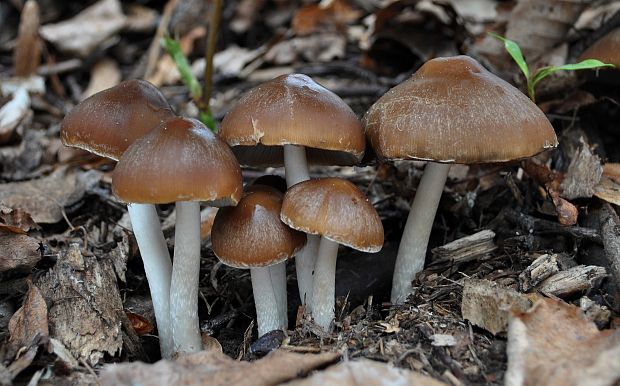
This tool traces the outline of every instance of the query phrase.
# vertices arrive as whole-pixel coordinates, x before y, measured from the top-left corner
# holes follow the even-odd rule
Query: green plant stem
[[[213,57],[215,52],[222,11],[222,0],[214,0],[212,4],[213,8],[211,13],[205,57],[204,86],[202,97],[202,105],[200,109],[210,114],[210,101],[213,85],[212,76],[213,78]]]

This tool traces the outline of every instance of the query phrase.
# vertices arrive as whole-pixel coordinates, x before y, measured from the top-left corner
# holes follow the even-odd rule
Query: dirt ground
[[[503,164],[453,165],[435,217],[424,270],[418,274],[406,304],[390,305],[391,278],[402,231],[425,164],[420,161],[377,162],[371,149],[357,167],[312,166],[312,178],[334,176],[348,179],[366,194],[380,215],[386,233],[382,251],[371,254],[340,247],[336,277],[336,318],[333,332],[326,333],[301,311],[293,261],[287,265],[289,331],[276,331],[257,339],[250,272],[221,264],[210,248],[210,227],[213,213],[203,206],[199,309],[202,334],[228,357],[250,364],[235,371],[242,375],[253,364],[275,369],[286,367],[271,350],[315,358],[317,362],[291,361],[292,376],[274,380],[256,379],[256,384],[278,384],[312,379],[306,375],[326,373],[336,364],[368,359],[427,376],[420,383],[436,381],[451,385],[588,384],[614,385],[620,383],[620,370],[611,360],[619,345],[620,285],[620,73],[614,69],[556,73],[537,84],[536,102],[555,128],[560,146],[530,159]],[[67,112],[89,94],[131,78],[145,78],[160,88],[178,115],[197,117],[199,110],[158,41],[166,34],[178,38],[190,64],[201,67],[214,3],[208,1],[65,2],[57,0],[38,0],[38,17],[24,18],[32,0],[0,2],[0,106],[12,106],[0,115],[0,384],[115,384],[99,374],[110,363],[157,362],[161,356],[146,277],[124,205],[111,192],[112,161],[61,145],[58,126]],[[620,27],[620,4],[606,1],[554,2],[545,10],[535,1],[367,1],[357,0],[309,1],[244,0],[224,2],[216,50],[211,110],[218,123],[245,91],[280,74],[305,73],[341,97],[360,118],[381,95],[413,74],[425,61],[438,56],[471,55],[496,74],[526,92],[524,77],[500,44],[485,33],[492,31],[519,41],[531,69],[579,61],[578,56],[602,36]],[[216,362],[203,358],[178,363],[187,378],[164,378],[170,374],[180,377],[177,367],[159,368],[159,380],[128,366],[122,382],[201,384],[196,364]],[[169,249],[174,247],[174,205],[158,206]],[[283,168],[243,168],[244,184],[266,174],[284,175]],[[17,36],[34,24],[31,40]],[[547,27],[538,32],[532,27],[553,22],[558,31]],[[390,375],[382,381],[366,380],[370,384],[388,384]],[[91,24],[99,26],[96,34],[87,33]],[[319,357],[318,353],[337,353],[332,357]]]

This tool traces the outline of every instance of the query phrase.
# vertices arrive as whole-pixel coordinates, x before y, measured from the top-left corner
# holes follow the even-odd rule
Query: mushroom
[[[391,300],[395,304],[403,303],[412,289],[411,285],[416,273],[423,269],[426,251],[435,215],[451,163],[481,163],[504,162],[530,157],[557,146],[557,139],[553,128],[543,112],[528,98],[517,89],[488,71],[472,58],[465,56],[429,60],[410,78],[387,92],[366,112],[363,122],[370,143],[379,158],[385,160],[422,160],[429,161],[419,185],[402,236],[394,271]]]
[[[65,116],[60,126],[60,136],[64,145],[83,149],[92,153],[117,161],[123,153],[135,140],[175,115],[165,98],[155,86],[143,80],[127,80],[116,86],[97,93],[86,99],[76,106]],[[169,292],[172,267],[170,257],[155,207],[149,204],[129,204],[128,209],[133,231],[140,250],[146,275],[149,285],[159,336],[162,357],[169,358],[172,353],[172,336],[169,313]]]
[[[620,67],[620,27],[609,32],[597,41],[579,56],[579,61],[587,59],[597,59],[605,63],[612,64],[617,67]]]
[[[242,188],[240,167],[227,145],[198,120],[178,117],[167,121],[133,143],[122,156],[113,174],[112,186],[114,194],[120,199],[127,202],[157,204],[176,203],[175,245],[170,294],[170,310],[174,350],[178,352],[195,352],[201,350],[201,339],[197,309],[200,262],[200,218],[199,201],[205,201],[212,206],[236,205],[241,196]]]
[[[349,181],[337,178],[322,178],[299,183],[290,188],[285,195],[281,212],[281,220],[292,228],[309,234],[322,235],[315,267],[312,310],[315,323],[327,331],[335,316],[335,271],[338,246],[342,244],[361,251],[373,253],[380,251],[384,241],[384,231],[379,215],[363,193]]]
[[[283,194],[274,188],[263,185],[252,185],[244,194],[237,206],[219,209],[214,221],[211,236],[213,252],[223,263],[236,268],[250,268],[251,277],[257,316],[258,336],[277,329],[286,329],[286,325],[281,324],[281,314],[287,310],[281,310],[270,273],[269,266],[278,264],[293,256],[306,242],[306,234],[291,229],[279,220]]]
[[[287,183],[289,187],[299,182],[309,179],[308,163],[331,165],[354,165],[360,162],[365,148],[365,138],[359,120],[350,108],[340,97],[313,81],[310,77],[300,74],[292,74],[279,76],[248,91],[225,117],[220,128],[220,137],[229,144],[242,165],[257,166],[279,166],[284,163]],[[301,301],[308,307],[312,304],[312,278],[319,238],[309,235],[306,247],[296,256],[296,267],[298,284]]]

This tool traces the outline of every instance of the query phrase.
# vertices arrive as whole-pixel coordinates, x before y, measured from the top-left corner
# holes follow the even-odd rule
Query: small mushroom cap
[[[61,123],[60,132],[62,143],[68,146],[80,148],[104,157],[118,160],[129,146],[136,140],[175,115],[162,93],[152,84],[143,80],[127,80],[118,85],[94,94],[77,105],[67,114]]]
[[[379,215],[363,193],[353,184],[346,180],[338,178],[325,178],[305,181],[294,185],[285,194],[281,212],[281,220],[293,228],[309,234],[317,234],[339,243],[361,251],[370,252],[376,252],[380,250],[384,241],[384,231]]]
[[[265,185],[255,185],[248,188],[239,202],[237,206],[219,209],[214,221],[211,233],[212,249],[216,256],[225,264],[239,268],[261,267],[279,263],[293,256],[306,243],[306,235],[287,226],[280,219],[280,212],[282,204],[283,194],[276,189]]]
[[[597,59],[605,63],[613,64],[617,67],[620,67],[620,27],[611,31],[598,40],[584,52],[580,56],[578,60],[581,61],[587,59]]]
[[[198,120],[178,117],[167,121],[136,141],[128,148],[119,161],[113,173],[112,190],[117,197],[125,202],[158,204],[180,201],[206,201],[213,206],[235,205],[239,201],[242,191],[241,169],[229,147]]]
[[[359,120],[352,110],[340,97],[313,81],[310,77],[300,74],[292,74],[277,77],[250,90],[243,96],[232,110],[228,112],[222,122],[219,134],[233,149],[241,164],[257,166],[264,165],[283,165],[283,152],[282,145],[289,144],[305,146],[309,163],[322,164],[353,165],[359,163],[363,155],[365,147],[364,133]]]
[[[362,121],[372,147],[380,159],[414,159],[448,163],[479,163],[504,162],[529,157],[557,146],[557,139],[553,128],[543,112],[522,92],[488,71],[472,58],[464,56],[437,58],[425,63],[412,77],[390,90],[371,106]]]

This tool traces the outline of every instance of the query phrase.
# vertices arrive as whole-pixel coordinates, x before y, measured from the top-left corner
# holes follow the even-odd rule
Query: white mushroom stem
[[[320,237],[315,235],[307,235],[307,241],[306,245],[297,255],[295,259],[296,270],[299,293],[302,303],[305,303],[307,312],[312,314],[312,302],[313,292],[314,270],[317,253],[319,246]],[[293,185],[310,179],[306,157],[305,147],[294,145],[284,145],[284,155],[285,175],[288,188]]]
[[[271,278],[270,267],[257,267],[250,269],[257,319],[258,335],[259,337],[273,330],[281,329],[278,301]]]
[[[129,203],[128,209],[133,231],[137,241],[143,261],[144,268],[148,282],[159,335],[160,347],[162,358],[169,359],[173,352],[172,327],[170,321],[170,309],[169,305],[172,264],[155,206],[151,204],[141,204]]]
[[[438,206],[451,164],[429,162],[426,167],[422,178],[420,182],[402,235],[394,270],[391,297],[392,304],[403,304],[412,290],[412,283],[416,274],[423,269],[430,235]]]
[[[200,265],[200,210],[198,202],[176,202],[176,211],[175,243],[170,295],[170,305],[174,346],[175,351],[189,353],[201,351],[202,346],[198,315],[198,289]]]
[[[274,293],[275,295],[278,308],[279,322],[279,327],[284,330],[288,327],[287,300],[286,264],[283,260],[283,262],[270,266],[269,267],[269,271]]]
[[[335,315],[335,277],[336,263],[339,244],[322,236],[320,243],[315,269],[315,277],[313,289],[313,301],[312,305],[314,322],[328,332]]]

